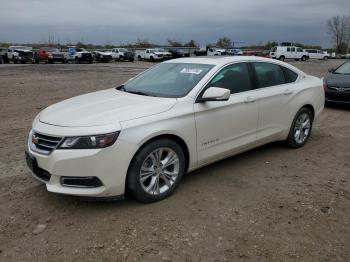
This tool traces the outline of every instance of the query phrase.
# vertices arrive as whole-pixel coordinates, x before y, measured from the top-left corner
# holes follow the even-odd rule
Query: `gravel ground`
[[[73,96],[118,85],[138,73],[149,67],[149,62],[80,65],[69,64],[65,65],[0,65],[0,261],[350,261],[350,110],[346,108],[326,108],[315,125],[311,139],[303,149],[292,150],[279,143],[270,144],[203,168],[187,175],[174,195],[163,201],[152,204],[142,204],[130,199],[114,202],[90,202],[72,197],[48,193],[43,185],[31,177],[24,160],[24,150],[31,121],[40,110],[51,104]],[[328,68],[337,66],[341,61],[324,61],[290,62],[299,68],[313,75],[322,76]]]

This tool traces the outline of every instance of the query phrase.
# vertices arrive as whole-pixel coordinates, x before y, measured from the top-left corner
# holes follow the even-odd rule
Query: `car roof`
[[[200,57],[180,58],[167,61],[163,63],[185,63],[204,64],[219,65],[224,65],[230,63],[242,61],[267,61],[277,63],[280,61],[267,58],[255,56],[206,56],[204,57]]]
[[[297,68],[285,62],[274,59],[256,56],[206,56],[204,57],[199,57],[181,58],[170,60],[163,62],[164,63],[181,63],[202,64],[206,64],[221,67],[231,63],[240,62],[267,62],[277,64],[288,68],[292,70],[301,75],[305,75],[305,73]]]

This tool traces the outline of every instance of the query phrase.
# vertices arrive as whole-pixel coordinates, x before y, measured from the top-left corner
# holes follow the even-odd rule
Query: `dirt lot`
[[[268,145],[241,155],[233,157],[201,169],[186,176],[175,194],[167,200],[152,204],[141,204],[131,199],[114,202],[87,202],[71,197],[47,193],[45,186],[31,177],[24,161],[24,150],[31,121],[40,110],[53,103],[76,95],[117,85],[150,66],[147,62],[83,65],[0,65],[0,261],[350,261],[350,110],[346,108],[326,108],[314,127],[312,138],[303,149],[291,150],[279,143]],[[329,69],[342,61],[291,62],[308,73],[321,76]],[[47,226],[43,232],[34,235],[38,223]]]

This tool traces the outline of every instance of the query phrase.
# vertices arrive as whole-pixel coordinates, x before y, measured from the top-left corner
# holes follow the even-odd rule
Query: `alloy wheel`
[[[170,148],[162,147],[156,149],[149,154],[145,159],[141,167],[139,174],[140,183],[144,191],[149,194],[154,195],[158,195],[163,193],[169,190],[174,184],[178,177],[180,169],[180,164],[179,157],[175,151]]]
[[[306,113],[303,113],[299,115],[295,123],[294,132],[294,138],[297,143],[300,144],[304,143],[305,141],[308,137],[310,133],[311,126],[311,122],[310,115]]]

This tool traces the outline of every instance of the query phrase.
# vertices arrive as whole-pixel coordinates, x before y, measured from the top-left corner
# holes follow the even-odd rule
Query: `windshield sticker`
[[[194,74],[198,75],[203,71],[202,69],[190,68],[183,68],[180,72],[180,73],[189,74]]]

